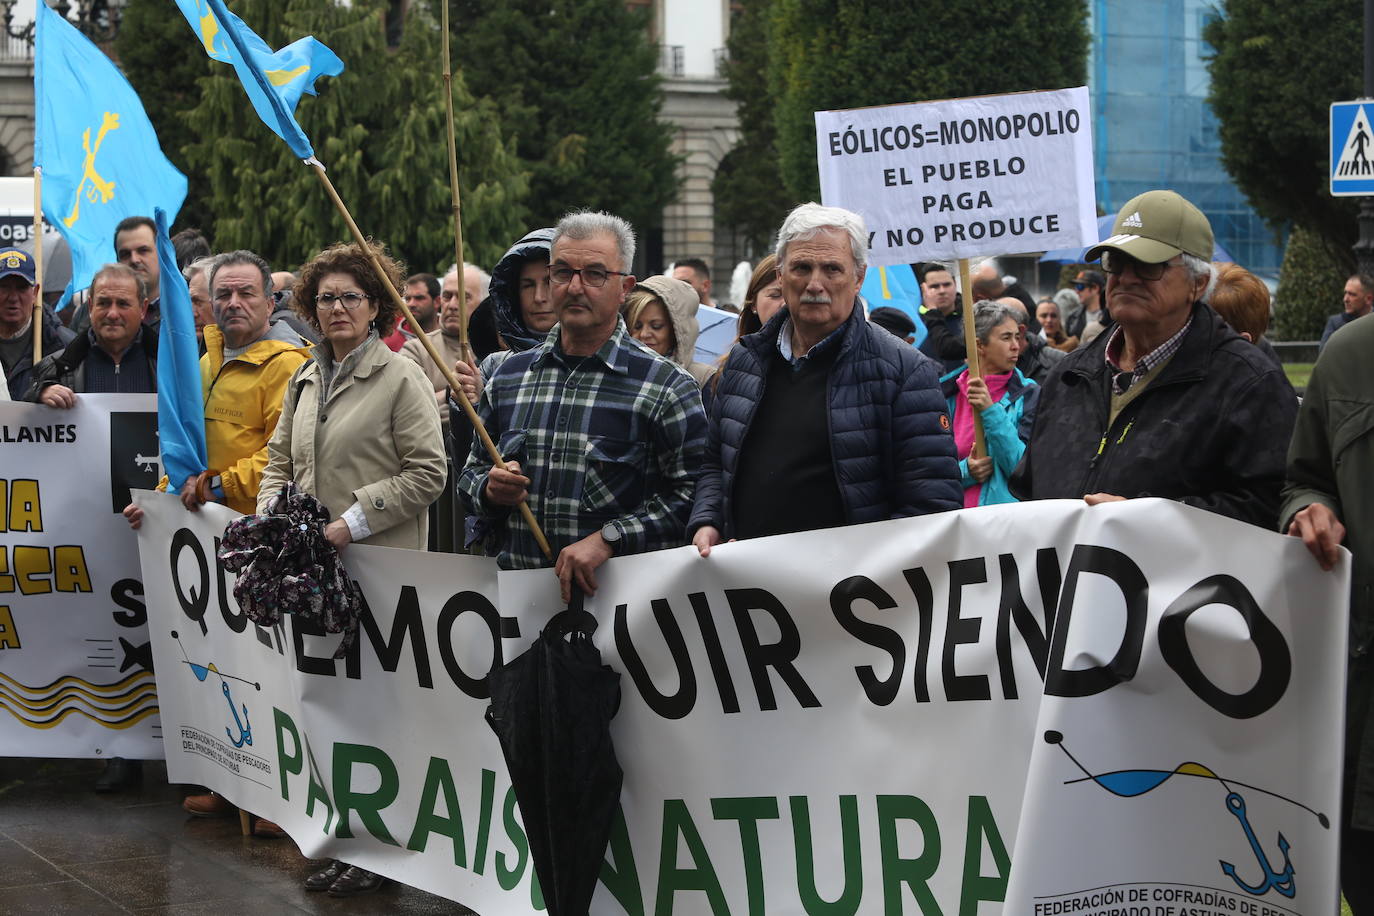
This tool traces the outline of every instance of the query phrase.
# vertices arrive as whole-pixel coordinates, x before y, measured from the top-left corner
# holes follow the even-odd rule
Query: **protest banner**
[[[6,756],[161,758],[162,745],[136,538],[120,512],[130,500],[130,489],[154,486],[160,477],[155,405],[152,395],[80,395],[71,411],[18,402],[0,402],[0,656],[0,753]]]
[[[1151,881],[1201,884],[1256,905],[1324,915],[1335,898],[1334,842],[1314,818],[1281,820],[1300,876],[1293,898],[1274,886],[1244,892],[1216,864],[1222,857],[1248,882],[1256,863],[1234,847],[1241,830],[1209,820],[1217,806],[1173,807],[1161,822],[1110,808],[1120,800],[1067,772],[1042,737],[1048,722],[1065,736],[1060,744],[1093,769],[1193,760],[1226,778],[1332,813],[1337,802],[1343,619],[1305,609],[1343,606],[1348,577],[1321,573],[1299,542],[1177,504],[1139,499],[1090,509],[1075,501],[1010,505],[720,545],[704,560],[689,547],[608,561],[590,603],[602,658],[622,675],[623,703],[611,727],[626,778],[592,913],[1001,912],[1009,877],[1017,883],[1006,913],[1037,913],[1033,896],[1092,887],[1092,862]],[[241,616],[213,550],[229,513],[214,505],[192,515],[167,495],[137,494],[147,513],[140,537],[155,654],[163,682],[169,778],[205,784],[286,828],[307,856],[335,856],[490,913],[535,913],[542,905],[502,754],[485,720],[487,671],[520,653],[561,605],[551,571],[497,572],[490,560],[350,545],[344,555],[367,600],[359,638],[341,660],[331,658],[341,637],[321,635],[295,618],[263,630]],[[1033,754],[1035,793],[1074,793],[1075,816],[1058,825],[1023,800]],[[1237,719],[1218,691],[1244,694],[1246,673],[1264,686],[1253,714]],[[1243,791],[1263,820],[1263,848],[1271,849],[1275,822],[1261,792]],[[1103,823],[1132,840],[1129,857],[1114,862]],[[1095,854],[1064,853],[1077,831],[1094,831]],[[1011,866],[1013,848],[1035,866],[1027,884]],[[1280,644],[1289,665],[1280,685],[1268,665]]]
[[[817,155],[823,203],[860,212],[870,233],[869,265],[883,265],[963,259],[1083,245],[1096,240],[1096,213],[1088,89],[1080,88],[853,109],[816,112]]]

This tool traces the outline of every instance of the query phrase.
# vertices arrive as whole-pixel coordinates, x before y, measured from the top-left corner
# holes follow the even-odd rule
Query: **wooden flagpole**
[[[449,162],[455,245],[455,260],[461,296],[459,303],[462,318],[459,336],[459,345],[463,360],[475,365],[475,357],[469,343],[468,324],[470,316],[467,309],[463,243],[461,219],[460,193],[456,149],[456,134],[452,93],[452,79],[450,49],[449,10],[450,0],[441,0],[441,20],[443,61],[443,79],[447,122]]]
[[[960,285],[963,296],[963,319],[969,379],[982,379],[982,374],[978,359],[973,297],[970,279],[969,260],[960,258],[958,262]],[[978,412],[973,410],[975,440],[970,457],[981,458],[987,455],[983,426]]]
[[[43,294],[43,246],[42,233],[43,221],[41,205],[41,186],[42,170],[40,166],[35,166],[33,171],[34,177],[33,254],[35,274],[35,280],[38,290],[34,303],[31,327],[33,331],[33,365],[37,366],[42,358],[43,318],[44,311]]]
[[[420,325],[400,294],[396,289],[320,164],[312,159],[307,162],[320,180],[332,202],[345,221],[355,241],[368,256],[377,275],[430,357],[438,367],[454,394],[454,400],[460,404],[495,466],[505,470],[506,466],[495,444],[463,391],[450,366],[446,365],[428,335]],[[517,507],[542,551],[549,560],[554,559],[550,545],[527,502],[521,502]]]

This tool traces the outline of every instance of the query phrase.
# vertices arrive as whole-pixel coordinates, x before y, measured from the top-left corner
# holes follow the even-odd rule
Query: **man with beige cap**
[[[1120,210],[1111,236],[1086,252],[1107,274],[1106,303],[1116,324],[1087,346],[1069,354],[1046,380],[1031,439],[1010,486],[1019,499],[1082,498],[1090,505],[1121,499],[1151,496],[1169,498],[1271,529],[1275,526],[1286,452],[1296,417],[1297,399],[1282,370],[1223,322],[1204,301],[1210,283],[1213,236],[1209,221],[1197,208],[1173,191],[1153,190],[1135,197]]]

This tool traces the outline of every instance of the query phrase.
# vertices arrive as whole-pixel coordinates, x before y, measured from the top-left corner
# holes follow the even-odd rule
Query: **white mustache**
[[[827,305],[832,304],[831,297],[823,294],[815,295],[811,295],[803,294],[798,304],[823,304]]]

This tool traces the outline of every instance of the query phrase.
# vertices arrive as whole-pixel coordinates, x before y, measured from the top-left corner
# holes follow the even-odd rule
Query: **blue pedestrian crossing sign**
[[[1333,103],[1330,108],[1330,188],[1332,196],[1355,196],[1374,195],[1374,134],[1371,130],[1369,114],[1374,110],[1374,100]]]

